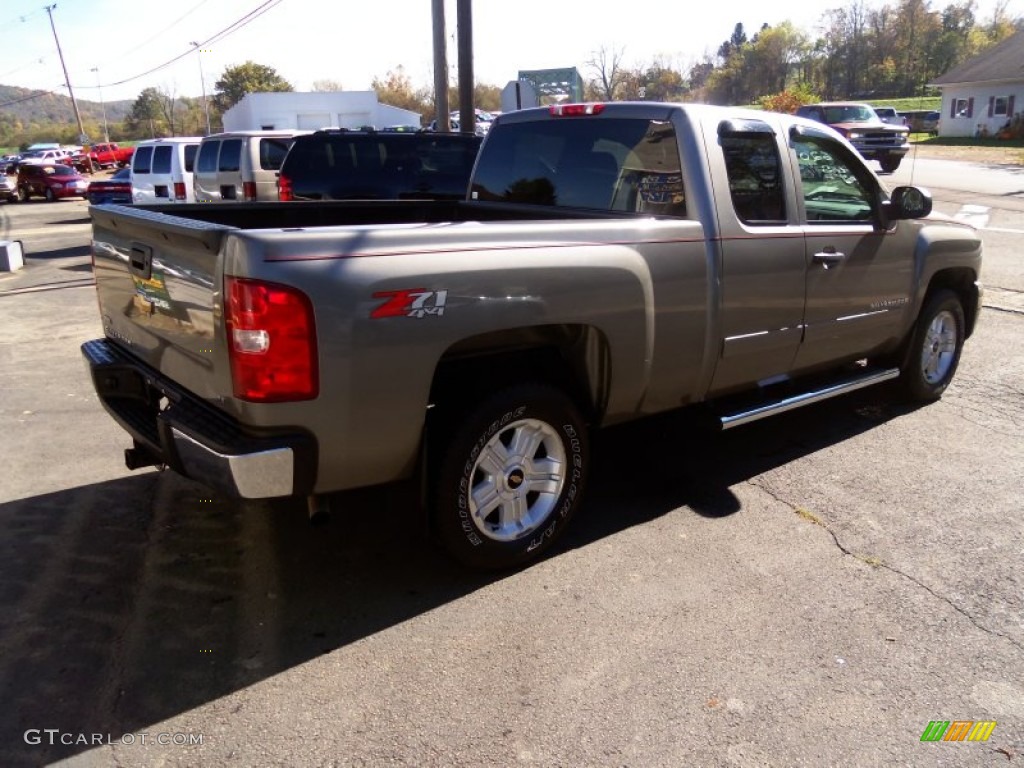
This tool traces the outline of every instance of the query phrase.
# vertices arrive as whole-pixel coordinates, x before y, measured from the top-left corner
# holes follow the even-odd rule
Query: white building
[[[421,121],[418,113],[379,103],[375,91],[343,91],[339,92],[270,92],[250,93],[223,114],[224,131],[286,129],[312,130],[328,127],[359,128],[366,126],[381,128],[401,125],[420,127]]]
[[[1024,104],[1024,31],[1020,31],[983,53],[937,78],[929,85],[941,89],[942,101],[939,135],[945,137],[985,135],[995,136],[1006,123],[1021,120],[1020,113]]]

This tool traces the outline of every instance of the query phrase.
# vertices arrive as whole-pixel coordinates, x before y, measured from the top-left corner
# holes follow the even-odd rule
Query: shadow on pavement
[[[121,735],[138,731],[458,599],[504,576],[468,573],[441,556],[425,539],[413,483],[340,495],[336,517],[326,526],[310,527],[304,506],[293,502],[245,505],[212,497],[203,488],[171,474],[152,472],[0,504],[0,692],[7,713],[0,728],[0,765],[43,764],[90,749],[90,745],[27,745],[24,736],[27,729],[59,729],[60,733]],[[684,506],[701,515],[720,519],[741,510],[729,486],[853,436],[904,412],[860,394],[722,434],[709,434],[692,414],[662,417],[604,431],[595,442],[595,470],[586,502],[563,547],[580,548]]]

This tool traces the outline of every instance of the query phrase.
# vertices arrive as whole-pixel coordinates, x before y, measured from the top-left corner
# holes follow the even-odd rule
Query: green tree
[[[243,64],[226,68],[214,86],[213,102],[219,112],[223,113],[236,104],[249,93],[264,92],[294,92],[293,86],[279,75],[273,68],[247,61]]]
[[[158,89],[150,87],[143,90],[136,99],[125,122],[126,128],[134,138],[156,137],[158,130],[163,131],[162,125],[160,125],[162,110],[162,98]]]

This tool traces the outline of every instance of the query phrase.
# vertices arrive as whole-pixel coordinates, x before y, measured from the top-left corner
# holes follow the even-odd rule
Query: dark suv
[[[478,136],[457,133],[449,134],[412,131],[326,129],[296,138],[281,167],[278,182],[279,199],[283,201],[361,199],[465,199],[474,162],[482,139]]]

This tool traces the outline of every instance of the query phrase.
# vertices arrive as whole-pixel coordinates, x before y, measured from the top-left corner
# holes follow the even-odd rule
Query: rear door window
[[[219,157],[218,166],[218,170],[222,172],[236,172],[240,170],[240,164],[242,144],[242,139],[227,139],[222,142]]]
[[[173,147],[170,145],[160,145],[154,148],[152,167],[152,172],[156,174],[171,174],[171,162]]]
[[[153,146],[141,146],[136,149],[133,156],[133,164],[132,169],[134,174],[150,174],[153,151]]]
[[[187,144],[184,149],[184,161],[185,171],[189,173],[193,173],[197,152],[198,154],[199,144]]]
[[[201,173],[212,173],[216,171],[217,167],[217,158],[220,145],[220,141],[215,140],[203,142],[200,149],[197,164],[197,170]]]

